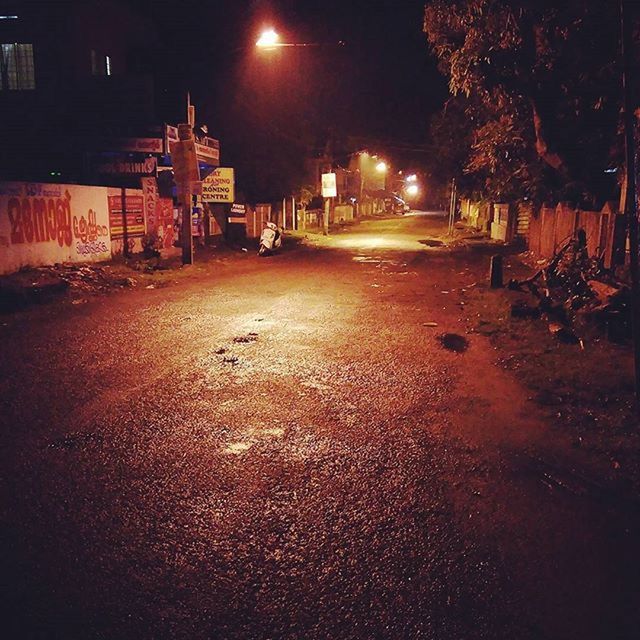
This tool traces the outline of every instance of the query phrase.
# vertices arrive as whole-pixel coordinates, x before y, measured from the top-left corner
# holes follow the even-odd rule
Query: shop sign
[[[220,158],[220,154],[219,147],[215,147],[199,143],[195,143],[196,152],[197,154],[198,160],[204,162],[208,164],[219,164]]]
[[[157,159],[154,157],[149,157],[139,161],[121,160],[117,160],[110,162],[105,162],[101,163],[96,166],[96,172],[100,174],[119,175],[144,176],[155,176],[157,169]]]
[[[122,239],[124,235],[124,224],[126,223],[127,235],[129,239],[136,237],[142,237],[145,232],[145,226],[143,196],[134,196],[126,195],[124,204],[126,209],[125,215],[123,217],[123,199],[121,195],[109,195],[108,199],[109,221],[112,241]]]
[[[156,233],[158,224],[157,217],[157,209],[159,201],[159,195],[157,182],[155,178],[149,177],[141,178],[141,183],[144,201],[144,209],[147,233]]]
[[[122,139],[115,139],[106,143],[105,148],[109,148],[118,151],[149,153],[162,154],[163,150],[163,142],[162,138],[124,138]]]
[[[227,167],[219,167],[203,179],[202,198],[204,202],[225,203],[233,203],[235,198],[235,188],[234,169]]]

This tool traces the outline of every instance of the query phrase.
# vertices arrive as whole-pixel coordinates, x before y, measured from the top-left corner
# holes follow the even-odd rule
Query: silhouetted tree
[[[599,1],[570,0],[560,3],[543,0],[434,0],[425,7],[424,30],[453,94],[466,96],[465,112],[471,137],[464,170],[477,178],[487,195],[495,197],[563,198],[585,203],[611,196],[612,183],[604,171],[612,164],[612,151],[616,145],[620,98],[619,71],[617,67],[619,18],[616,4]]]

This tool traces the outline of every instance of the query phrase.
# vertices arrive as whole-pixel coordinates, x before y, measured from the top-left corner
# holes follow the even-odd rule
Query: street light
[[[376,166],[376,170],[380,173],[385,173],[387,169],[387,163],[383,161],[379,161]]]
[[[419,188],[417,184],[412,184],[406,187],[406,191],[407,195],[413,197],[417,196],[419,192]]]
[[[280,36],[272,27],[263,31],[256,42],[256,46],[261,49],[266,50],[285,47],[310,47],[333,46],[342,46],[346,45],[344,41],[325,43],[311,43],[307,42],[299,43],[288,43],[280,42]]]
[[[262,48],[273,48],[279,45],[279,36],[276,31],[272,28],[263,31],[256,43],[256,46]]]

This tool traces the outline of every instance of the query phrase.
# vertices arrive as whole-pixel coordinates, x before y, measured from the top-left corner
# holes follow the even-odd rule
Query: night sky
[[[188,89],[197,108],[197,120],[207,124],[212,135],[221,139],[223,164],[232,164],[254,181],[257,167],[274,164],[275,175],[308,149],[321,152],[330,138],[343,148],[364,148],[387,155],[397,166],[418,166],[425,154],[426,132],[430,115],[437,111],[447,97],[446,83],[429,51],[422,29],[423,0],[255,0],[251,1],[235,0],[129,0],[130,4],[147,14],[156,24],[161,44],[158,59],[161,67],[160,84],[167,87],[173,104],[179,104],[179,96]],[[322,43],[322,47],[287,49],[264,53],[256,50],[255,42],[263,26],[274,26],[284,41]]]
[[[324,63],[328,74],[339,73],[337,109],[340,113],[336,126],[353,135],[369,136],[402,143],[419,141],[423,138],[428,116],[441,105],[446,96],[446,82],[436,69],[434,58],[429,53],[422,30],[423,0],[255,0],[251,1],[235,0],[129,0],[131,4],[142,10],[157,23],[163,49],[162,56],[166,82],[172,86],[188,86],[196,103],[209,120],[225,119],[231,115],[220,112],[230,93],[234,91],[234,71],[256,54],[253,45],[262,25],[271,24],[290,42],[320,42],[329,45],[312,51],[286,50],[289,57],[280,68],[290,64],[292,58],[313,58],[311,66]],[[289,80],[287,93],[294,93],[300,89]],[[345,41],[344,48],[328,46],[339,41]],[[304,81],[312,81],[302,69]]]

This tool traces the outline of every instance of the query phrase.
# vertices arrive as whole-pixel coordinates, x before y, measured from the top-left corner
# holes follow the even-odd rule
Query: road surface
[[[460,291],[487,276],[487,253],[451,253],[419,243],[446,228],[444,219],[418,215],[366,222],[315,247],[297,246],[265,260],[250,254],[226,264],[214,264],[168,287],[136,290],[94,298],[85,305],[56,304],[0,318],[2,426],[1,578],[5,638],[365,639],[636,638],[639,626],[637,513],[586,494],[562,491],[542,481],[554,459],[557,436],[509,373],[496,366],[496,351],[486,336],[470,333]]]

